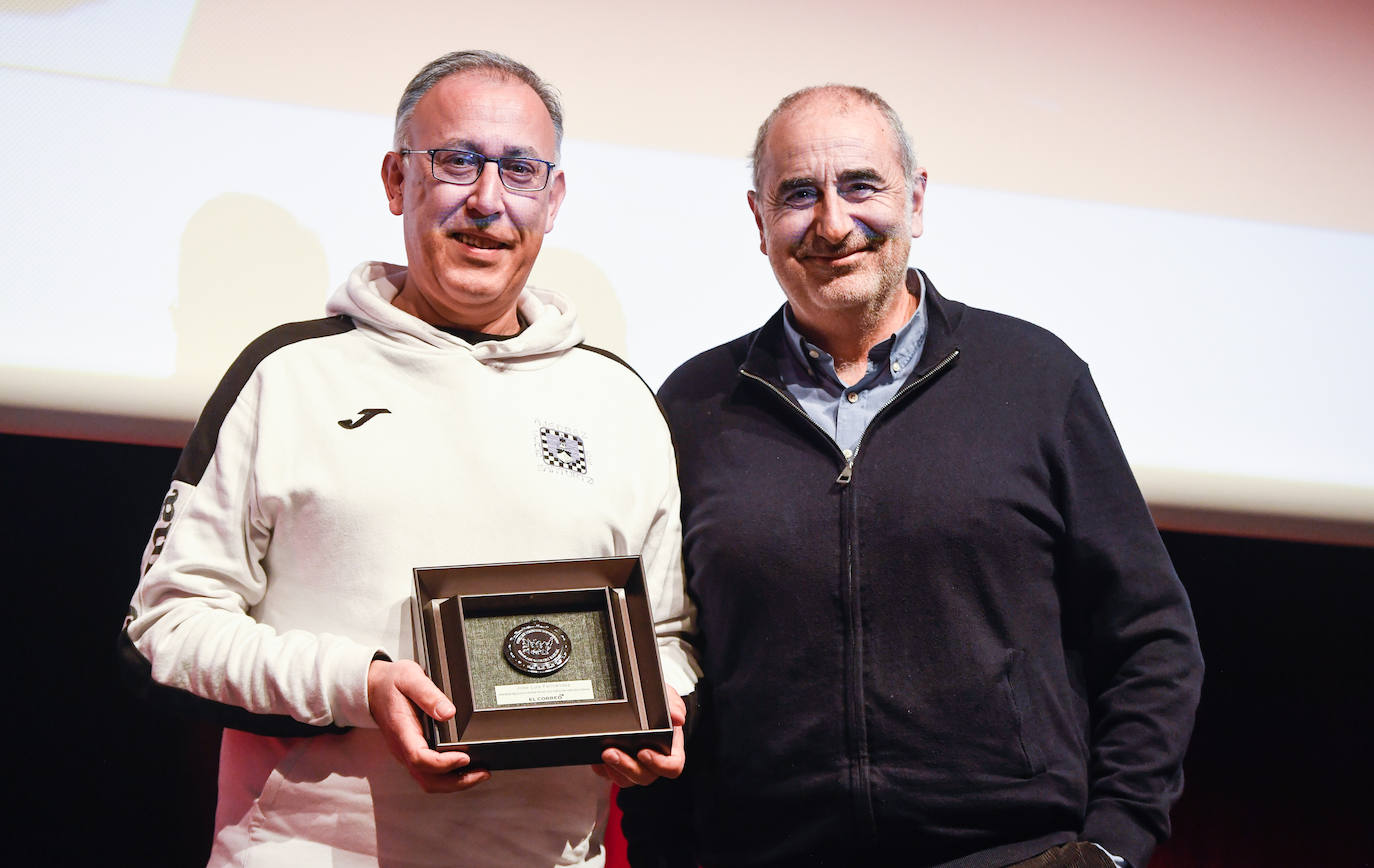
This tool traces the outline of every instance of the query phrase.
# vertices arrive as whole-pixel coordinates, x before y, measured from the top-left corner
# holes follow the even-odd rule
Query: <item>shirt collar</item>
[[[908,292],[914,290],[918,300],[916,311],[892,336],[874,346],[869,353],[870,373],[896,363],[903,372],[918,361],[927,329],[926,283],[923,274],[918,269],[909,269],[908,275],[915,275],[916,287],[912,286],[912,280],[907,281]],[[824,350],[810,342],[796,329],[790,303],[784,305],[782,320],[785,344],[789,355],[799,371],[807,372],[817,383],[825,383],[845,388],[835,373],[833,357]],[[865,375],[859,386],[868,380],[869,375]]]

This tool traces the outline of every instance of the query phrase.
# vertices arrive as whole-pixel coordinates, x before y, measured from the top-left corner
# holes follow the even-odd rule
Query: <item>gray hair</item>
[[[754,189],[758,189],[760,182],[760,168],[764,152],[765,141],[775,122],[784,113],[798,103],[810,97],[826,93],[837,94],[869,105],[877,109],[884,117],[892,130],[902,170],[908,185],[914,183],[918,166],[913,145],[898,115],[891,105],[875,92],[863,87],[839,84],[827,84],[804,88],[787,95],[777,105],[758,129],[751,158]]]
[[[556,89],[523,64],[502,54],[485,50],[453,51],[429,63],[419,71],[406,87],[399,101],[396,112],[393,144],[397,151],[407,146],[406,137],[408,124],[420,99],[441,80],[456,74],[472,71],[487,71],[495,75],[510,77],[526,84],[538,95],[548,112],[553,123],[556,145],[555,160],[561,149],[563,134],[563,113],[560,99]]]

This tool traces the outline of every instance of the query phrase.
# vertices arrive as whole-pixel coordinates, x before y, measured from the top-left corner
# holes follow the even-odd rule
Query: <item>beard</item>
[[[898,226],[887,232],[880,232],[863,225],[839,243],[833,245],[811,235],[787,251],[786,255],[773,263],[775,272],[795,307],[844,312],[855,317],[861,329],[874,325],[885,316],[895,298],[906,291],[907,260],[910,252],[910,240],[905,226]],[[854,257],[852,261],[832,265],[831,259]]]

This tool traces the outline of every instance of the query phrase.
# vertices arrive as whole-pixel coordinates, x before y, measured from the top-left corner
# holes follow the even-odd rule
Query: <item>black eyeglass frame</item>
[[[409,149],[401,149],[396,152],[402,155],[425,154],[430,157],[431,167],[431,176],[437,181],[462,186],[474,184],[480,179],[487,163],[496,163],[500,181],[505,188],[513,192],[538,192],[546,189],[553,176],[552,170],[556,167],[556,163],[537,158],[520,156],[494,157],[465,149],[449,148],[436,148],[423,150]],[[437,176],[436,153],[450,153],[465,154],[481,160],[477,174],[471,181],[465,182],[455,181]],[[505,178],[505,161],[519,161],[541,163],[547,167],[542,184],[538,187],[528,188],[512,187]]]

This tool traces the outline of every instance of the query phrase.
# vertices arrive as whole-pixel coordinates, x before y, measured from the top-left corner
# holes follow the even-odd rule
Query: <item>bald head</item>
[[[881,113],[890,129],[894,148],[908,185],[915,180],[917,163],[913,146],[895,110],[876,92],[857,86],[828,84],[800,89],[784,97],[773,110],[758,129],[751,161],[754,188],[758,190],[762,171],[761,167],[767,155],[768,137],[777,120],[788,113],[805,109],[817,109],[843,112],[853,107],[863,106],[872,107]]]

